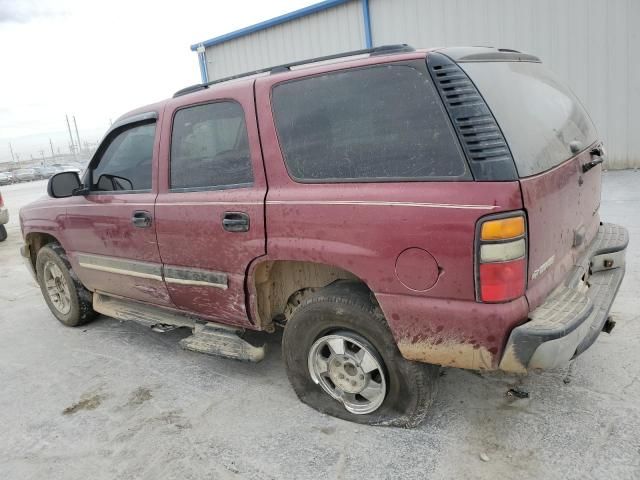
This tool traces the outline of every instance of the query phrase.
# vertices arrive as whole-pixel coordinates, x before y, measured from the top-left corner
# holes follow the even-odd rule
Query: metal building
[[[397,43],[407,43],[417,48],[424,47],[470,45],[485,45],[515,49],[539,56],[548,66],[565,79],[587,107],[607,146],[609,168],[640,167],[640,28],[640,1],[636,0],[327,0],[282,16],[192,45],[191,49],[198,52],[203,82],[269,66],[345,51]]]

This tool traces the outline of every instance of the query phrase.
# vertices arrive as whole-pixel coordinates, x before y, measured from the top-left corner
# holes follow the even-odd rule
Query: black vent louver
[[[476,87],[463,70],[455,62],[445,55],[437,52],[428,55],[427,64],[432,78],[437,88],[464,150],[475,180],[496,181],[518,180],[518,176],[512,156],[501,130],[486,103]]]

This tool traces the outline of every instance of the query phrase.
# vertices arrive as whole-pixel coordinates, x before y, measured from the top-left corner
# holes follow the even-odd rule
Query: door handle
[[[134,211],[132,217],[132,221],[133,225],[139,228],[149,228],[152,224],[152,217],[150,213],[146,211]]]
[[[250,220],[248,214],[241,212],[225,212],[222,221],[223,229],[229,232],[247,232],[250,227]]]

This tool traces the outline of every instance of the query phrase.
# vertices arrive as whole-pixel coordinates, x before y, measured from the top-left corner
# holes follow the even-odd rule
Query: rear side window
[[[170,185],[172,189],[213,188],[225,188],[250,185],[253,181],[247,132],[242,106],[235,102],[227,101],[184,108],[175,113],[172,135],[170,169]]]
[[[279,139],[289,173],[295,180],[315,182],[417,180],[459,178],[468,175],[465,160],[428,74],[408,65],[387,65],[339,72],[289,82],[276,86],[273,91],[273,108]]]
[[[503,132],[511,150],[520,177],[526,177],[540,173],[556,166],[574,156],[570,147],[571,142],[577,142],[583,150],[597,140],[597,133],[591,120],[580,102],[566,85],[540,63],[526,62],[478,62],[460,64],[477,86],[493,113]]]
[[[152,161],[156,124],[152,123],[129,128],[118,134],[109,144],[92,173],[92,185],[91,189],[95,191],[150,190],[152,186]]]

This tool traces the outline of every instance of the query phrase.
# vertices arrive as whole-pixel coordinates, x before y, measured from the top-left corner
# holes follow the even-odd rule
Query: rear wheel
[[[374,303],[366,286],[353,282],[339,281],[312,294],[303,300],[292,314],[286,325],[283,340],[283,353],[289,379],[298,397],[306,404],[324,413],[357,423],[411,427],[416,426],[425,416],[434,396],[439,367],[407,361],[401,356],[382,313]]]
[[[38,252],[36,263],[37,278],[44,298],[51,311],[58,320],[65,325],[75,327],[86,323],[94,318],[96,314],[92,308],[92,294],[84,287],[75,274],[72,269],[65,252],[60,245],[53,243],[41,248]]]
[[[6,229],[4,225],[0,225],[0,242],[2,242],[6,240],[8,235]]]

